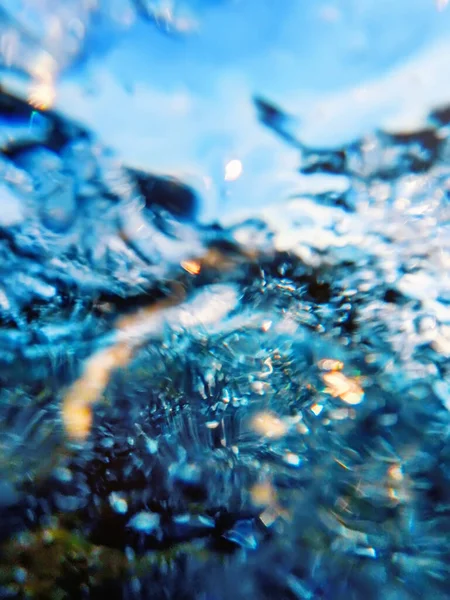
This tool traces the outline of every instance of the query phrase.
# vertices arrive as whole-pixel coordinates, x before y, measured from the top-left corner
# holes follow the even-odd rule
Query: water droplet
[[[160,517],[158,514],[150,512],[140,512],[135,515],[128,523],[128,527],[145,534],[149,534],[156,529],[159,525],[160,521]]]
[[[150,455],[156,454],[156,453],[158,449],[158,440],[153,439],[148,437],[146,437],[145,444],[148,451]]]
[[[125,514],[128,510],[128,504],[125,498],[118,493],[114,492],[109,495],[109,502],[111,506],[114,511],[120,514]]]
[[[71,481],[73,476],[71,470],[67,468],[63,467],[59,467],[54,470],[54,474],[55,478],[62,482],[67,483]]]
[[[226,164],[225,171],[225,175],[224,177],[225,181],[234,181],[238,179],[241,175],[243,171],[243,167],[241,161],[237,159],[233,159]]]
[[[291,466],[297,467],[300,465],[301,461],[300,457],[292,452],[289,452],[285,454],[284,458],[284,462]]]

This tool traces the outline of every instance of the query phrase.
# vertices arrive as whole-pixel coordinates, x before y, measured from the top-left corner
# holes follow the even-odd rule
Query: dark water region
[[[297,120],[278,99],[254,94],[251,120],[298,157],[294,172],[317,184],[315,190],[276,197],[250,217],[200,223],[202,194],[190,181],[131,166],[100,142],[98,132],[41,103],[47,99],[49,82],[41,81],[40,97],[26,100],[6,84],[0,90],[0,598],[226,600],[243,598],[319,600],[449,598],[450,533],[450,107],[432,109],[421,128],[400,130],[370,129],[360,138],[333,148],[305,143]],[[182,36],[192,24],[185,16],[156,10],[163,3],[137,0],[130,5],[166,35]],[[40,31],[21,37],[13,67],[31,74],[32,56],[41,47]],[[58,57],[61,68],[83,69],[83,39],[72,39]],[[13,2],[0,11],[0,25],[16,28]],[[108,45],[104,29],[89,30],[87,14],[77,14],[92,36]],[[186,6],[205,8],[200,0]]]

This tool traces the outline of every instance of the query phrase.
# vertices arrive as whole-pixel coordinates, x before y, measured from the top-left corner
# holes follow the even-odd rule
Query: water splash
[[[6,203],[0,215],[0,398],[2,593],[48,597],[52,589],[69,595],[80,588],[94,597],[106,594],[111,577],[125,598],[170,597],[203,597],[388,598],[447,597],[449,513],[449,328],[448,141],[449,110],[445,106],[430,112],[425,129],[394,134],[380,129],[334,149],[310,146],[299,133],[298,121],[269,99],[255,98],[255,117],[298,156],[298,169],[312,187],[245,220],[207,226],[197,224],[198,193],[181,181],[128,167],[101,145],[91,131],[56,112],[37,110],[10,92],[0,94],[2,197]]]

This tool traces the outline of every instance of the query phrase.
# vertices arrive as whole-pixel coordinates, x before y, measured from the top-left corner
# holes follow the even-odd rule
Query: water
[[[281,17],[269,1],[256,16],[253,2],[68,2],[50,12],[46,3],[23,12],[24,3],[3,3],[3,85],[0,96],[2,196],[0,219],[0,474],[1,597],[64,598],[297,598],[448,598],[450,380],[447,366],[450,349],[449,134],[445,82],[407,99],[395,92],[378,113],[372,109],[385,80],[403,83],[411,64],[426,65],[419,77],[433,81],[445,42],[439,37],[449,13],[415,2],[395,9],[392,28],[409,10],[412,16],[393,45],[384,3],[345,10],[340,3],[322,6],[323,23],[312,9],[297,14],[293,2]],[[338,58],[316,54],[318,73],[306,72],[302,83],[292,73],[302,52],[292,42],[289,14],[298,16],[299,28],[315,22],[319,38],[328,22],[340,22],[329,42]],[[144,86],[142,67],[123,71],[143,42],[139,32],[149,35],[158,68]],[[261,60],[249,49],[257,34],[244,26],[253,15],[259,32],[266,32],[260,55],[279,70],[263,87]],[[315,87],[325,117],[319,119],[311,103],[303,114],[292,109],[293,92]],[[246,97],[236,126],[227,116],[216,126],[226,98],[233,104]],[[348,91],[362,72],[367,76],[365,103]],[[325,141],[327,107],[335,116],[345,111],[349,129],[339,120]],[[386,25],[385,43],[378,59],[368,49]],[[364,38],[357,53],[348,30],[352,22]],[[148,121],[148,81],[158,89]],[[209,94],[204,83],[222,80],[225,91]],[[191,101],[207,115],[191,122]],[[240,23],[233,46],[226,23]],[[417,19],[423,16],[425,25],[416,41]],[[293,51],[282,62],[275,49]],[[110,80],[97,79],[101,63]],[[180,43],[188,55],[187,64],[179,56]],[[404,117],[391,124],[399,105]],[[215,51],[200,61],[205,46]],[[167,82],[185,89],[179,96]],[[160,55],[173,47],[167,61]]]

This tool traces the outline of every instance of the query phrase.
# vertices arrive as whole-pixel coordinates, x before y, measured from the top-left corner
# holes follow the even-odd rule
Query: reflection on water
[[[0,215],[0,544],[0,596],[6,597],[59,598],[263,598],[448,598],[450,379],[447,366],[450,353],[449,107],[433,105],[415,128],[368,128],[362,136],[331,146],[311,143],[302,133],[301,120],[279,99],[254,89],[248,99],[251,125],[289,154],[292,180],[305,183],[262,203],[243,218],[229,213],[218,223],[200,224],[202,189],[186,178],[163,175],[149,161],[139,168],[104,147],[93,124],[79,124],[62,111],[51,111],[49,98],[31,96],[5,79],[8,87],[0,91],[1,206]],[[30,71],[38,64],[22,53],[10,67],[27,71],[33,85],[48,84],[58,94],[58,77],[85,46],[80,42],[99,9],[95,2],[72,2],[61,8],[49,30],[5,2],[4,19],[10,32],[25,28],[38,48],[54,58],[57,70]],[[178,40],[180,25],[209,12],[198,2],[103,3],[124,27],[143,16]],[[238,185],[252,168],[231,150],[219,160],[221,186]],[[73,8],[79,42],[63,53],[60,42],[69,34],[56,25]],[[338,2],[324,12],[328,20],[339,18]],[[30,41],[20,33],[17,48]]]

